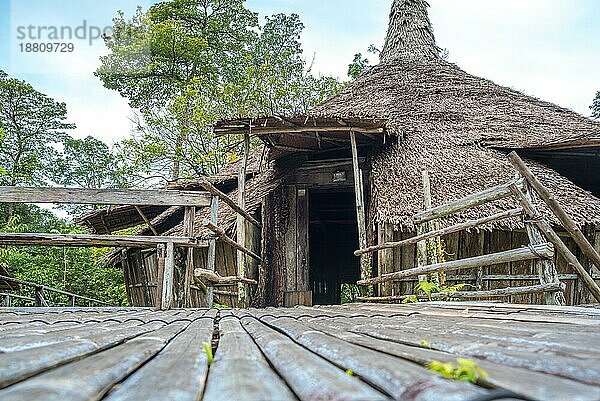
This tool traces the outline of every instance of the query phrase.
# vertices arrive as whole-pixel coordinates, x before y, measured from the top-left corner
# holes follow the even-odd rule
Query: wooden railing
[[[81,300],[86,301],[88,306],[99,305],[110,305],[109,303],[92,298],[57,289],[52,287],[22,280],[16,279],[11,277],[0,275],[0,280],[10,282],[24,286],[33,288],[35,292],[35,298],[18,295],[19,294],[1,293],[0,295],[3,299],[3,306],[11,306],[12,299],[18,299],[34,303],[35,305],[40,307],[42,306],[46,307],[51,306],[45,295],[46,292],[51,292],[65,296],[69,299],[69,306],[77,306],[77,300]]]
[[[415,214],[414,221],[417,231],[417,236],[397,242],[387,242],[355,251],[357,256],[373,252],[417,244],[418,256],[417,267],[358,281],[358,285],[374,285],[419,276],[421,282],[429,274],[435,275],[441,272],[481,267],[510,262],[532,260],[539,271],[540,284],[526,287],[513,287],[483,291],[469,291],[446,293],[433,293],[430,298],[453,298],[458,299],[500,297],[544,292],[546,304],[563,305],[567,304],[563,294],[565,287],[560,281],[553,259],[555,248],[577,272],[596,300],[600,301],[600,289],[594,280],[547,222],[540,215],[535,204],[534,190],[549,207],[580,247],[582,251],[596,266],[600,267],[600,257],[597,252],[570,218],[514,151],[508,157],[518,173],[516,179],[503,184],[436,207],[431,207],[431,199],[428,173],[424,172],[423,179],[426,210]],[[523,215],[530,243],[527,247],[447,262],[427,264],[427,241],[444,235],[478,227],[494,222]],[[478,219],[465,222],[441,229],[430,225],[437,219],[508,197],[513,197],[521,207]],[[400,295],[398,296],[364,297],[358,300],[368,302],[386,302],[399,301],[415,295]]]

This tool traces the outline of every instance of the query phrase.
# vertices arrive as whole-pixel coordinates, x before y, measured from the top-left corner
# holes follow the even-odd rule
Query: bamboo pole
[[[243,250],[236,247],[237,251],[237,264],[238,276],[244,279],[247,275],[246,255],[248,250],[245,248],[246,242],[246,233],[245,218],[239,214],[237,215],[236,228],[237,242]],[[244,150],[243,157],[238,176],[238,204],[241,209],[245,209],[246,195],[245,190],[248,159],[250,143],[250,134],[246,133],[244,136]],[[242,307],[249,307],[249,289],[245,283],[242,281],[238,283],[238,304]]]
[[[245,209],[241,208],[233,199],[226,194],[221,191],[217,188],[205,178],[201,178],[199,181],[200,185],[208,192],[212,195],[217,197],[239,214],[243,216],[247,220],[254,225],[260,228],[261,227],[261,223],[248,213]]]
[[[567,286],[563,283],[549,283],[530,286],[502,288],[498,289],[479,291],[446,292],[434,293],[431,294],[431,299],[446,299],[448,298],[459,299],[486,298],[491,297],[506,297],[514,295],[521,295],[539,293],[548,293],[563,292]],[[360,302],[368,302],[381,303],[402,301],[414,297],[411,295],[403,295],[399,296],[377,297],[362,297],[356,298]]]
[[[175,259],[175,248],[173,243],[166,243],[166,251],[164,272],[163,281],[162,294],[161,309],[165,310],[171,308],[173,303],[173,285],[174,281]]]
[[[258,255],[254,253],[246,248],[242,246],[232,239],[228,237],[223,229],[213,224],[209,220],[205,220],[204,225],[210,230],[217,235],[218,239],[230,245],[237,250],[238,250],[247,255],[252,257],[262,263],[262,258]]]
[[[215,272],[216,270],[216,239],[211,239],[209,242],[208,259],[207,264],[208,270]],[[218,217],[219,197],[214,195],[211,202],[210,222],[216,225],[218,221]],[[213,290],[212,286],[208,286],[206,290],[206,301],[207,307],[211,308],[213,304]]]
[[[44,246],[67,246],[90,247],[117,247],[140,248],[152,248],[161,243],[172,243],[180,247],[204,248],[208,246],[207,243],[196,238],[186,237],[151,236],[105,235],[83,234],[58,234],[36,233],[0,233],[0,245],[31,246],[35,245]]]
[[[445,228],[429,232],[404,240],[395,242],[391,242],[369,247],[355,251],[354,254],[358,256],[364,253],[373,252],[380,250],[391,248],[408,246],[429,238],[438,237],[465,230],[481,226],[485,224],[510,218],[520,216],[523,212],[523,208],[517,208],[482,218],[461,223]]]
[[[359,246],[364,249],[367,245],[366,220],[365,213],[365,206],[363,188],[363,179],[362,172],[359,167],[357,145],[355,132],[351,130],[350,134],[352,157],[354,180],[356,207],[359,241]],[[371,258],[366,256],[363,253],[360,257],[361,278],[364,280],[371,277]]]
[[[441,263],[410,269],[389,274],[366,280],[357,281],[358,285],[372,285],[380,283],[428,273],[452,270],[459,270],[472,268],[489,266],[497,264],[541,258],[548,258],[553,257],[554,253],[552,244],[548,243],[542,245],[538,245],[505,251],[492,254],[478,256],[470,258]]]
[[[598,285],[560,238],[548,223],[537,215],[535,210],[527,199],[516,186],[511,186],[510,189],[514,196],[518,200],[528,216],[550,242],[552,242],[559,252],[565,259],[578,273],[596,300],[600,302],[600,288]]]
[[[510,160],[513,165],[526,179],[533,188],[552,211],[583,252],[591,261],[596,267],[600,269],[600,255],[593,246],[586,238],[577,225],[558,203],[555,198],[530,170],[515,151],[508,155]]]
[[[513,183],[520,187],[523,185],[523,181],[511,181],[495,187],[489,188],[483,191],[469,195],[461,199],[415,214],[413,219],[416,224],[420,224],[429,221],[449,215],[487,203],[493,201],[501,199],[510,196],[510,192],[508,188]]]
[[[135,205],[134,206],[134,207],[139,215],[143,219],[147,226],[152,232],[155,236],[159,236],[159,234],[148,218],[139,206]],[[110,234],[105,222],[104,219],[103,215],[100,215],[103,224],[108,233]]]
[[[191,306],[191,288],[190,290],[194,269],[194,253],[193,249],[188,249],[186,253],[184,280],[184,294],[183,305],[187,307]],[[195,222],[196,208],[192,206],[187,206],[184,210],[184,220],[183,224],[184,236],[191,237],[195,234]]]

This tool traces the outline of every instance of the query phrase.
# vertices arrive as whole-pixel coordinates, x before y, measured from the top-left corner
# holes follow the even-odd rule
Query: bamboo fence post
[[[208,257],[207,266],[208,270],[215,272],[216,270],[216,239],[211,239],[209,242]],[[210,219],[211,223],[216,225],[218,221],[219,196],[213,196],[211,202],[211,208]],[[212,308],[213,304],[213,286],[208,285],[206,289],[206,301],[207,307]]]
[[[439,239],[434,237],[421,242],[416,245],[420,248],[420,252],[424,252],[423,259],[425,263],[437,264],[439,261],[438,256],[435,252],[430,254],[429,250],[435,248]],[[432,210],[432,203],[431,186],[429,172],[426,170],[422,170],[422,183],[424,198],[424,204],[425,210]],[[430,221],[419,225],[419,228],[423,227],[428,232],[433,230],[439,227],[436,221]],[[438,273],[431,273],[431,281],[439,285],[440,281]],[[428,276],[419,276],[419,281],[426,281]]]
[[[173,242],[167,242],[166,245],[166,252],[164,266],[163,283],[162,292],[161,309],[166,310],[171,308],[173,303],[173,285],[175,265],[175,248]]]
[[[362,249],[367,246],[367,239],[365,205],[363,187],[363,177],[359,165],[358,152],[356,138],[356,134],[354,131],[350,131],[350,135],[352,158],[354,181],[355,197],[356,203],[357,221],[359,237],[359,245]],[[371,278],[371,259],[370,255],[360,255],[361,277],[363,279]]]
[[[186,251],[186,255],[184,279],[184,296],[183,305],[187,307],[191,306],[191,283],[193,279],[194,269],[194,251],[192,247]],[[183,226],[184,236],[189,237],[193,237],[195,234],[195,220],[196,208],[192,206],[187,206],[184,210],[184,222]]]
[[[558,203],[555,198],[530,170],[516,152],[513,152],[508,156],[513,165],[527,180],[540,197],[552,211],[580,248],[583,253],[600,269],[600,254],[594,248],[583,234],[577,225]]]
[[[11,307],[11,296],[9,294],[5,294],[3,298],[3,307]]]
[[[249,149],[250,145],[250,134],[244,134],[244,153],[238,176],[238,206],[245,211],[245,189],[247,169]],[[246,233],[245,220],[244,216],[238,214],[236,223],[237,237],[237,243],[244,246],[246,242]],[[238,285],[238,303],[240,307],[249,307],[249,288],[245,283],[241,282]],[[242,278],[246,278],[246,264],[245,255],[242,251],[238,249],[237,256],[237,264],[238,276]]]
[[[549,241],[552,242],[565,259],[578,273],[596,300],[600,302],[600,288],[594,280],[560,238],[548,223],[535,214],[535,210],[527,199],[520,190],[520,189],[515,186],[511,186],[510,189],[513,194],[521,204],[526,213],[532,221],[540,230]]]

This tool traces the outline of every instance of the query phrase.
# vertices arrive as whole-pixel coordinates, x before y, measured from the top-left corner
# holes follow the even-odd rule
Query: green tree
[[[223,165],[229,154],[237,152],[239,138],[214,138],[210,127],[217,119],[241,115],[292,114],[304,110],[338,90],[341,86],[336,80],[326,77],[313,77],[301,56],[302,52],[299,40],[303,27],[297,15],[286,16],[281,14],[268,18],[263,26],[259,26],[257,14],[245,8],[243,0],[173,0],[155,4],[145,14],[139,9],[129,22],[121,12],[114,20],[113,35],[105,41],[111,53],[101,59],[102,64],[95,73],[107,88],[119,91],[140,113],[134,137],[120,144],[120,157],[148,177],[176,179],[182,176],[213,174]]]
[[[357,53],[354,57],[353,61],[348,67],[348,73],[347,73],[350,78],[354,80],[358,78],[364,71],[370,67],[369,59],[363,57],[362,53]]]
[[[49,286],[81,295],[96,298],[110,303],[114,305],[123,305],[127,304],[123,275],[120,270],[103,266],[99,261],[105,253],[105,249],[57,247],[12,247],[0,248],[0,262],[17,278]],[[0,232],[45,232],[70,234],[83,232],[81,228],[63,219],[59,218],[49,211],[33,205],[16,205],[14,216],[6,225],[0,227]],[[67,297],[52,293],[47,293],[48,298],[52,304],[68,303]],[[19,291],[20,295],[30,296],[34,295],[31,288],[23,286]],[[5,207],[1,207],[0,212],[4,221],[7,212]]]
[[[595,118],[600,119],[600,91],[598,91],[594,100],[590,108],[591,108],[592,112],[592,117]]]
[[[0,183],[11,186],[20,185],[37,185],[45,183],[49,176],[50,167],[57,154],[54,144],[60,143],[66,130],[76,127],[72,124],[65,123],[66,117],[66,105],[55,101],[47,96],[37,91],[28,83],[9,77],[5,72],[0,70],[0,126],[4,134],[0,137],[0,166],[2,170],[0,177]]]

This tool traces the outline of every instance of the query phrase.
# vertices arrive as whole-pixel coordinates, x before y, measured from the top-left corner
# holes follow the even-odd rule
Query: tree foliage
[[[105,253],[104,249],[56,247],[32,247],[8,247],[0,249],[0,263],[6,267],[15,276],[20,279],[49,286],[76,294],[90,297],[105,301],[115,305],[123,305],[127,304],[122,271],[106,267],[98,262]],[[55,216],[52,212],[40,208],[36,206],[18,205],[13,216],[8,223],[0,227],[0,232],[41,232],[74,234],[82,232],[81,228]],[[47,297],[52,304],[66,304],[69,300],[64,296],[48,292]],[[18,292],[22,295],[33,297],[33,289],[23,286]],[[6,207],[1,207],[0,212],[4,222],[7,214]]]
[[[342,84],[331,77],[314,77],[302,56],[300,37],[303,27],[297,15],[278,14],[267,18],[263,26],[259,24],[257,14],[247,9],[243,0],[174,0],[155,4],[145,13],[139,8],[129,22],[121,12],[114,20],[113,35],[105,40],[110,53],[101,59],[102,64],[95,73],[107,88],[116,90],[140,112],[135,136],[119,145],[124,159],[151,178],[174,179],[185,176],[214,174],[239,147],[239,138],[214,138],[210,126],[220,118],[269,114],[293,114],[304,111],[339,90]]]
[[[48,173],[57,154],[54,144],[60,143],[65,136],[65,131],[74,128],[73,124],[66,123],[66,104],[58,102],[39,92],[26,82],[9,77],[4,71],[0,70],[0,125],[2,132],[0,139],[0,164],[2,171],[0,182],[4,185],[37,185],[45,183],[48,177]]]

